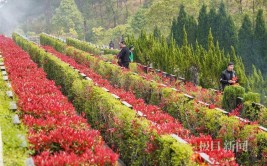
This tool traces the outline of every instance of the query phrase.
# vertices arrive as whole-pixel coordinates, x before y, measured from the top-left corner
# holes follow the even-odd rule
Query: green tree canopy
[[[254,31],[254,51],[255,65],[259,67],[263,72],[267,71],[266,68],[266,63],[264,62],[265,54],[267,53],[266,44],[266,27],[263,15],[263,11],[264,10],[260,9],[257,14],[256,21],[256,23]]]
[[[252,23],[248,15],[245,15],[241,28],[239,29],[238,38],[239,42],[238,49],[238,53],[243,59],[244,65],[245,63],[246,71],[252,71],[252,65],[254,60],[253,55],[253,50],[252,52],[253,46],[253,28]]]
[[[62,0],[59,7],[56,10],[56,12],[52,19],[52,23],[56,31],[61,32],[59,31],[64,31],[65,33],[69,33],[71,29],[74,29],[79,35],[81,38],[82,32],[83,18],[80,12],[77,7],[76,2],[75,4],[74,0]]]
[[[205,48],[207,49],[208,38],[209,30],[210,27],[207,25],[209,25],[208,23],[208,19],[207,6],[205,5],[203,5],[199,13],[198,20],[198,26],[197,35],[197,39],[200,45],[201,45]]]

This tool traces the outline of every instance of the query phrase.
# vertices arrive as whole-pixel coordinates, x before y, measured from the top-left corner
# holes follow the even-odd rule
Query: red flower
[[[209,109],[215,109],[216,108],[214,104],[210,104],[209,107]]]
[[[0,36],[0,50],[2,50],[6,68],[10,78],[13,90],[18,98],[18,102],[19,110],[21,113],[23,121],[29,130],[29,134],[28,138],[33,150],[35,150],[34,160],[36,165],[45,165],[49,166],[54,165],[101,165],[110,164],[114,165],[118,159],[118,155],[105,147],[99,132],[95,130],[90,129],[90,125],[87,124],[87,120],[81,117],[77,116],[74,107],[60,91],[60,87],[56,86],[54,81],[51,81],[46,78],[46,73],[40,68],[30,59],[29,55],[16,45],[11,39]]]

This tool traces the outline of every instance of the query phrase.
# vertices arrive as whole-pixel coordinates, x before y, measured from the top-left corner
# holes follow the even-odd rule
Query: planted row
[[[134,63],[130,65],[130,70],[138,73],[139,75],[148,80],[155,80],[159,83],[163,83],[169,86],[174,87],[181,92],[183,92],[192,95],[196,101],[201,101],[209,103],[210,107],[216,106],[221,108],[222,107],[227,111],[240,117],[245,118],[253,122],[257,122],[262,125],[266,127],[267,125],[266,120],[267,112],[267,108],[260,104],[260,94],[251,92],[245,93],[245,89],[240,86],[228,86],[224,91],[223,95],[218,91],[205,89],[200,87],[196,86],[189,82],[180,83],[179,79],[177,83],[171,76],[163,72],[155,70],[142,65]]]
[[[260,104],[260,93],[254,93],[250,92],[246,93],[244,88],[240,86],[231,86],[226,88],[223,96],[220,91],[212,89],[206,89],[199,86],[194,86],[191,82],[187,82],[183,79],[177,79],[175,75],[168,74],[168,73],[145,66],[140,64],[132,63],[130,65],[130,70],[137,73],[144,78],[148,80],[155,80],[159,83],[163,83],[168,86],[175,87],[178,91],[189,94],[189,95],[193,96],[196,100],[208,103],[212,106],[216,106],[220,108],[224,108],[226,111],[230,112],[234,111],[235,114],[242,117],[254,122],[256,121],[260,124],[266,127],[267,125],[266,120],[267,113],[267,109],[264,105]],[[101,56],[102,60],[111,62],[117,65],[115,56],[104,55],[106,56]],[[76,43],[79,43],[79,40],[76,40]]]
[[[31,60],[28,54],[19,47],[9,38],[1,37],[3,53],[7,70],[14,91],[18,98],[18,104],[21,118],[23,122],[29,130],[28,139],[31,145],[32,153],[36,165],[77,165],[81,164],[100,165],[115,165],[118,158],[118,155],[111,151],[111,150],[104,146],[104,142],[98,131],[90,129],[90,126],[87,124],[86,119],[76,115],[75,110],[71,103],[69,103],[66,97],[62,95],[59,89],[54,82],[47,79],[46,75],[42,69],[38,68],[36,64]]]
[[[141,111],[146,117],[149,120],[157,124],[156,127],[157,133],[164,134],[176,134],[183,138],[184,139],[188,139],[189,133],[189,131],[185,130],[177,120],[162,111],[159,107],[152,105],[147,105],[144,101],[143,99],[136,99],[133,93],[125,91],[125,90],[117,87],[113,87],[107,80],[102,78],[103,77],[97,74],[92,70],[85,65],[78,64],[75,60],[68,56],[62,54],[54,50],[52,47],[48,46],[43,46],[44,49],[48,52],[54,55],[64,62],[71,65],[72,66],[77,69],[82,73],[83,73],[90,78],[99,86],[105,88],[110,92],[116,95],[121,98],[121,100],[128,102],[133,108],[135,110]]]
[[[143,118],[136,117],[136,112],[121,104],[121,102],[114,98],[108,93],[102,89],[93,85],[91,81],[82,80],[82,77],[65,63],[41,49],[37,46],[29,42],[17,35],[13,35],[16,42],[29,52],[33,60],[39,63],[47,73],[48,78],[54,79],[57,84],[61,85],[63,93],[65,93],[73,103],[76,109],[80,113],[85,113],[88,120],[91,123],[93,128],[100,130],[108,145],[121,154],[121,159],[126,163],[130,165],[165,165],[187,165],[193,164],[191,159],[192,153],[192,149],[189,145],[178,142],[169,135],[157,135],[151,122]]]
[[[2,135],[0,136],[2,139],[2,143],[3,147],[1,147],[3,151],[3,161],[5,165],[16,165],[20,166],[24,165],[26,159],[29,155],[29,151],[26,147],[27,145],[27,141],[23,139],[27,134],[27,130],[23,124],[14,124],[13,121],[15,114],[15,113],[10,111],[9,108],[9,103],[13,100],[7,96],[6,92],[11,90],[7,87],[7,82],[2,79],[4,75],[5,71],[0,73],[0,108],[1,112],[0,121],[1,131]],[[2,51],[3,40],[0,40],[0,54],[2,57],[1,49]],[[4,63],[3,62],[1,57],[0,62],[0,63]]]
[[[113,93],[121,98],[121,100],[125,101],[132,105],[133,109],[137,111],[137,113],[141,111],[141,116],[145,116],[148,119],[155,123],[156,123],[156,130],[158,134],[176,134],[192,144],[192,145],[196,145],[196,142],[191,139],[191,135],[189,138],[189,132],[182,127],[179,122],[169,115],[163,112],[159,107],[152,105],[148,105],[144,103],[144,100],[140,99],[136,99],[132,92],[128,92],[123,89],[114,87],[106,80],[100,76],[94,73],[94,71],[85,65],[78,64],[72,58],[59,53],[52,48],[45,45],[45,49],[49,52],[52,53],[65,62],[76,68],[81,72],[93,79],[96,84],[107,89],[112,93]],[[230,163],[235,163],[232,161],[234,156],[231,152],[226,151],[222,149],[218,151],[216,148],[216,154],[211,150],[205,151],[197,149],[198,151],[207,153],[211,159],[213,159],[217,162],[222,164],[223,163],[231,161]],[[202,140],[202,136],[197,139]],[[221,156],[218,156],[219,153],[221,153]],[[210,138],[212,142],[212,138],[210,137]]]
[[[84,52],[68,47],[66,53],[80,63],[86,64],[95,71],[104,77],[110,80],[110,82],[114,85],[120,86],[126,89],[134,91],[136,96],[143,98],[146,102],[158,104],[166,111],[181,121],[185,127],[189,128],[194,134],[203,133],[209,134],[216,138],[221,138],[225,141],[234,141],[239,140],[244,141],[249,140],[248,148],[251,150],[247,152],[238,153],[239,163],[249,162],[256,163],[265,163],[264,153],[262,153],[263,149],[266,149],[266,145],[261,141],[266,139],[266,133],[260,132],[257,125],[248,125],[240,121],[234,117],[229,117],[216,110],[208,110],[205,108],[198,105],[195,101],[188,102],[188,100],[183,94],[179,94],[170,88],[161,87],[155,83],[147,81],[137,75],[132,73],[123,71],[118,67],[100,60]],[[256,142],[257,146],[254,146]],[[252,136],[253,139],[249,138]]]
[[[87,64],[97,72],[97,73],[110,80],[113,85],[121,87],[127,90],[135,92],[136,97],[142,98],[149,103],[157,104],[164,110],[183,123],[183,125],[197,135],[200,133],[210,134],[213,138],[220,138],[225,142],[229,142],[238,140],[243,141],[249,140],[248,147],[251,151],[237,153],[238,158],[240,163],[250,162],[255,163],[255,162],[264,163],[266,158],[263,157],[262,149],[267,149],[265,144],[261,140],[267,140],[266,133],[260,132],[257,124],[247,124],[239,120],[233,116],[228,117],[228,116],[217,110],[204,107],[194,101],[189,101],[189,99],[182,94],[177,93],[173,89],[164,87],[155,83],[147,81],[135,74],[121,70],[119,67],[109,64],[78,50],[68,47],[66,51],[67,54],[75,58],[77,62]]]
[[[213,89],[207,89],[194,85],[190,82],[186,82],[179,78],[178,80],[175,76],[158,70],[155,70],[146,66],[142,66],[141,64],[131,63],[130,66],[130,70],[136,73],[145,79],[151,81],[155,81],[160,84],[164,83],[163,84],[169,87],[175,87],[177,91],[185,93],[191,95],[195,101],[200,101],[210,107],[217,107],[221,108],[223,107],[226,111],[231,112],[236,115],[249,120],[255,122],[255,121],[262,125],[266,127],[267,125],[266,120],[267,113],[267,109],[264,105],[260,104],[260,94],[251,92],[245,93],[245,89],[240,86],[230,86],[226,87],[224,95],[221,94],[221,92]],[[107,61],[117,65],[116,61],[114,56],[105,55],[98,58]]]
[[[169,76],[166,76],[164,72],[160,71],[161,72],[156,72],[156,71],[152,69],[154,72],[150,74],[145,74],[144,71],[144,66],[138,65],[135,63],[131,63],[130,66],[130,70],[134,72],[137,72],[139,75],[144,77],[149,80],[157,80],[157,82],[160,82],[167,85],[174,87],[182,92],[189,94],[193,96],[197,99],[208,103],[217,105],[217,106],[221,107],[221,102],[222,96],[218,93],[211,90],[206,89],[199,86],[196,86],[189,82],[184,83],[178,80],[179,81],[170,81],[169,75]],[[91,53],[95,55],[100,55],[93,52],[91,50],[92,45],[87,42],[71,38],[67,38],[66,40],[66,44],[87,52]],[[49,44],[49,38],[46,39],[45,35],[41,35],[41,39],[44,46],[45,45]],[[118,55],[118,51],[116,50],[107,49],[106,53],[110,53],[114,55]],[[61,52],[65,50],[62,49],[57,49],[57,45],[55,48],[56,50]],[[109,60],[111,60],[110,56],[104,56]],[[112,60],[113,64],[117,64],[116,60]],[[149,67],[147,66],[145,70],[150,71]],[[44,42],[47,41],[47,43]],[[51,42],[50,45],[52,44]]]
[[[130,67],[130,71],[131,70],[149,79],[153,78],[155,80],[163,82],[165,84],[170,85],[183,92],[189,94],[193,96],[198,100],[199,100],[218,106],[218,107],[226,109],[227,111],[231,111],[235,109],[236,107],[236,98],[230,100],[234,101],[234,105],[230,109],[227,104],[222,104],[222,96],[220,92],[214,92],[213,90],[209,90],[198,86],[194,86],[191,82],[187,82],[184,84],[179,82],[173,81],[170,82],[169,76],[171,75],[164,72],[160,72],[162,71],[157,72],[147,66],[137,65],[135,63],[131,63]],[[247,118],[252,121],[260,121],[262,125],[263,125],[267,126],[263,120],[261,120],[265,118],[260,116],[262,114],[266,114],[266,109],[267,108],[262,105],[258,104],[256,104],[257,106],[252,105],[253,102],[259,103],[260,99],[258,100],[254,98],[248,102],[247,99],[243,110],[242,108],[242,113],[241,115],[245,118]],[[91,52],[86,49],[86,45],[83,44],[87,42],[76,40],[78,39],[67,38],[66,42],[67,42],[68,45],[73,46],[80,49],[84,51]],[[111,61],[115,64],[117,64],[116,60],[112,60],[111,56],[106,56],[104,56],[109,58],[105,58]],[[152,71],[153,73],[144,74],[143,70],[148,71]],[[115,51],[110,53],[117,54],[118,54],[118,51]],[[79,47],[80,45],[84,45],[84,47]],[[234,58],[235,61],[238,61],[238,57],[237,59]],[[236,70],[239,70],[242,65]],[[252,93],[249,93],[245,95],[248,95]],[[114,50],[106,49],[112,51]],[[243,96],[239,96],[237,97],[241,97]],[[242,73],[241,76],[243,77]],[[258,95],[259,97],[259,94],[255,94]]]

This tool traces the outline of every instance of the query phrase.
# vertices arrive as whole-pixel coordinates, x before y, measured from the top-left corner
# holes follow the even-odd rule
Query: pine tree
[[[188,46],[188,38],[185,26],[183,26],[183,46]]]
[[[225,47],[227,47],[226,41],[225,40],[225,36],[226,28],[228,28],[226,24],[227,24],[227,16],[225,7],[224,3],[221,3],[219,9],[217,17],[217,22],[218,20],[217,24],[216,29],[217,34],[215,35],[214,36],[214,37],[216,41],[218,40],[222,49],[225,49],[226,52],[228,52],[228,50],[226,51]]]
[[[228,16],[227,20],[226,20],[224,32],[223,37],[223,41],[224,47],[222,48],[224,48],[226,52],[230,52],[231,51],[231,47],[237,48],[238,40],[238,36],[236,27],[233,20],[231,16]]]
[[[208,50],[214,50],[214,41],[213,36],[211,30],[211,29],[210,27],[208,38],[208,44],[207,42],[208,46]]]
[[[263,90],[264,92],[264,81],[261,71],[256,69],[256,68],[253,64],[252,69],[252,73],[249,77],[249,82],[250,86],[251,90],[250,88],[251,91],[261,93]]]
[[[156,39],[160,40],[161,38],[161,34],[162,36],[160,29],[159,30],[158,26],[155,26],[153,33],[153,35]]]
[[[264,10],[260,9],[257,14],[256,21],[256,23],[254,31],[254,36],[253,45],[255,56],[254,55],[255,61],[255,65],[263,71],[267,70],[266,69],[266,65],[264,62],[265,55],[266,51],[266,45],[265,47],[266,41],[266,27],[263,15],[263,11]]]
[[[224,49],[226,53],[229,53],[231,50],[231,46],[233,46],[236,48],[238,40],[236,27],[235,26],[234,22],[231,17],[232,16],[227,15],[224,3],[221,3],[217,14],[215,9],[213,8],[210,9],[208,20],[209,20],[209,25],[211,28],[213,35],[214,39],[214,43],[217,41],[219,41],[221,49]]]
[[[205,5],[203,5],[200,11],[198,19],[198,24],[197,39],[200,45],[201,45],[205,48],[207,49],[208,38],[209,30],[210,27],[206,25],[208,25],[208,19],[207,6]]]
[[[196,41],[197,25],[197,23],[193,16],[188,16],[186,12],[185,11],[185,7],[182,5],[181,5],[179,14],[177,20],[173,20],[171,30],[171,34],[174,38],[176,42],[179,46],[182,46],[183,44],[183,37],[184,37],[183,32],[183,28],[184,26],[188,35],[188,37],[187,39],[189,43],[190,44],[194,45]]]
[[[177,35],[174,35],[174,37],[178,45],[181,46],[183,43],[183,27],[186,25],[187,21],[187,14],[185,10],[185,7],[182,5],[181,5],[179,13],[177,20],[177,23],[175,28],[176,32]]]
[[[177,22],[175,18],[174,18],[172,22],[171,28],[171,32],[170,37],[170,39],[172,35],[173,39],[175,39],[177,41],[176,39],[178,39],[177,28]]]
[[[234,69],[236,73],[240,84],[245,85],[246,85],[247,81],[247,76],[246,78],[245,70],[242,60],[242,58],[237,56],[234,48],[235,47],[231,47],[231,53],[230,51],[231,57],[231,61],[234,62],[235,66],[235,69]]]
[[[194,17],[193,16],[189,16],[187,20],[187,22],[185,26],[186,27],[186,31],[188,35],[188,43],[193,46],[195,45],[197,36],[197,23]]]
[[[250,73],[252,72],[252,64],[254,64],[253,51],[252,52],[253,46],[253,30],[252,23],[248,15],[245,15],[245,16],[243,20],[241,28],[239,29],[238,38],[239,42],[238,47],[238,55],[240,55],[243,59],[246,69],[247,72]]]
[[[212,7],[209,12],[208,17],[208,26],[211,30],[213,35],[214,36],[213,41],[215,44],[217,40],[218,39],[214,37],[216,36],[218,36],[217,33],[218,35],[218,31],[217,22],[218,22],[217,19],[217,13],[214,7]]]

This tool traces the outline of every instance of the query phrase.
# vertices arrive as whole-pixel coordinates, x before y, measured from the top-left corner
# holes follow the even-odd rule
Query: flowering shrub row
[[[190,138],[188,138],[188,132],[182,128],[182,126],[170,116],[168,114],[164,113],[156,106],[150,105],[146,105],[142,99],[136,99],[134,95],[130,92],[126,92],[125,90],[119,88],[115,88],[109,84],[109,82],[98,75],[94,73],[94,71],[86,66],[87,65],[76,64],[75,60],[56,51],[52,48],[48,46],[44,46],[44,47],[48,52],[52,53],[65,62],[76,68],[81,72],[84,73],[91,78],[99,85],[108,89],[113,93],[119,96],[121,99],[126,101],[132,105],[135,110],[137,110],[141,111],[146,115],[148,119],[157,124],[156,129],[158,134],[169,134],[174,133],[182,137],[191,142]],[[232,161],[234,157],[232,152],[228,152],[222,149],[218,152],[224,154],[226,154],[219,157],[216,154],[209,151],[204,151],[208,154],[213,154],[210,157],[221,163],[231,163],[232,165],[236,162]],[[228,160],[224,161],[227,157],[232,160],[230,161]],[[231,154],[230,157],[225,155],[228,155]]]
[[[62,95],[58,87],[56,87],[54,82],[47,79],[46,75],[42,69],[38,68],[36,64],[30,59],[29,55],[20,48],[9,38],[1,37],[0,41],[4,41],[1,45],[3,49],[3,55],[5,60],[5,64],[11,81],[13,90],[18,97],[18,102],[20,114],[24,124],[28,127],[29,131],[28,138],[32,150],[34,150],[33,154],[35,163],[37,165],[77,165],[81,164],[98,165],[115,165],[118,158],[118,155],[113,152],[104,145],[104,142],[100,135],[99,131],[92,130],[84,118],[76,115],[75,110],[71,103],[69,103],[67,98]]]
[[[250,136],[245,134],[252,128],[254,136],[249,143],[249,149],[253,149],[253,153],[249,152],[238,154],[240,163],[248,162],[265,162],[265,158],[254,156],[262,156],[262,149],[266,149],[266,145],[261,143],[255,146],[255,142],[259,142],[259,134],[262,139],[267,139],[266,134],[258,130],[257,125],[253,124],[249,125],[240,121],[234,117],[228,117],[222,113],[215,110],[208,110],[198,105],[194,101],[189,102],[182,94],[179,95],[170,88],[163,87],[153,82],[149,82],[138,76],[123,70],[111,64],[106,63],[84,52],[83,52],[70,47],[66,49],[66,53],[74,58],[79,63],[87,65],[99,74],[108,79],[113,86],[120,86],[127,90],[133,91],[137,97],[142,97],[147,102],[158,104],[166,111],[173,116],[178,118],[182,122],[185,127],[190,129],[194,133],[205,133],[217,138],[221,138],[225,141],[240,140],[248,140]],[[249,160],[248,158],[254,158],[254,160]]]
[[[6,94],[6,92],[10,90],[7,86],[5,81],[1,78],[4,76],[0,72],[0,107],[1,113],[0,120],[1,132],[2,144],[3,146],[1,147],[3,151],[3,161],[5,165],[24,165],[24,163],[29,154],[29,150],[25,147],[24,149],[25,142],[18,136],[26,136],[27,132],[25,126],[21,124],[20,125],[19,127],[15,124],[12,123],[12,118],[15,114],[16,113],[10,111],[9,108],[9,104],[12,100]],[[2,40],[3,36],[0,36],[0,55],[2,55],[1,50],[3,49],[2,46],[4,46],[4,40]],[[1,58],[0,60],[1,64],[3,62]]]
[[[63,93],[67,95],[72,102],[79,113],[85,113],[88,120],[93,128],[97,128],[101,132],[107,143],[113,149],[121,154],[121,159],[126,163],[130,165],[160,165],[164,164],[171,165],[189,165],[194,163],[191,159],[192,153],[192,147],[187,144],[180,143],[169,135],[160,135],[155,132],[155,128],[150,122],[143,118],[136,117],[136,112],[122,105],[120,101],[112,97],[111,94],[106,92],[102,89],[93,85],[91,81],[83,80],[81,76],[75,70],[71,69],[68,65],[52,55],[45,52],[44,50],[15,34],[13,36],[17,43],[29,52],[33,60],[39,63],[47,73],[47,78],[54,79],[57,84],[62,86]]]
[[[179,92],[186,93],[192,96],[197,100],[198,100],[221,107],[222,97],[221,93],[220,91],[216,91],[209,89],[203,88],[199,86],[197,86],[190,82],[186,81],[182,78],[178,78],[159,70],[156,70],[152,68],[149,68],[138,63],[131,63],[130,66],[130,71],[136,72],[147,80],[154,80],[159,83],[162,83],[170,87],[176,88]],[[116,64],[114,60],[112,60],[112,64]],[[105,61],[108,58],[104,58]]]
[[[229,110],[229,105],[222,101],[223,97],[220,91],[216,91],[208,89],[193,85],[191,82],[175,81],[170,75],[166,76],[163,71],[158,71],[149,68],[140,64],[132,63],[130,65],[130,70],[135,72],[148,80],[154,80],[159,83],[163,83],[169,86],[174,87],[178,90],[184,93],[190,94],[192,96],[197,100],[203,101],[216,106],[220,108],[223,108],[229,111],[232,111],[236,107],[235,103]],[[252,102],[258,102],[255,100],[245,103],[245,106],[241,110],[241,115],[243,118],[247,118],[252,121],[258,121],[262,126],[267,126],[265,119],[267,112],[266,113],[267,108],[263,106],[258,107],[253,106]],[[80,47],[85,42],[77,40],[78,39],[67,38],[67,44],[74,47],[78,48],[82,50],[90,52],[86,48],[86,46]],[[99,57],[104,60],[112,62],[112,63],[117,65],[115,56],[109,55]],[[114,55],[119,52],[116,50],[112,50],[108,49],[104,51],[105,54],[109,52]],[[233,104],[236,101],[236,96],[235,98],[230,100]],[[143,72],[148,70],[148,73]],[[241,95],[237,97],[243,97]]]
[[[94,82],[98,84],[98,85],[107,89],[112,93],[113,93],[118,96],[123,100],[129,103],[133,106],[133,109],[140,111],[145,114],[147,118],[155,123],[157,123],[157,128],[158,133],[165,134],[175,134],[179,135],[185,139],[188,138],[188,131],[184,129],[183,128],[179,122],[172,117],[162,111],[161,111],[159,107],[152,105],[146,105],[143,99],[136,99],[133,93],[125,91],[124,89],[118,88],[114,88],[107,80],[102,78],[101,76],[97,74],[91,69],[84,65],[77,64],[75,60],[68,56],[62,54],[56,51],[50,46],[43,46],[44,49],[50,53],[51,53],[63,61],[69,64],[77,69],[82,73],[86,74],[88,77],[92,78]]]
[[[189,82],[184,83],[178,80],[179,81],[170,81],[169,77],[164,76],[164,72],[153,72],[145,73],[144,70],[144,66],[140,65],[138,65],[135,63],[131,63],[130,66],[130,70],[137,73],[141,76],[146,78],[148,80],[157,80],[157,82],[163,83],[170,86],[174,87],[182,92],[189,94],[193,96],[197,99],[212,104],[216,104],[216,105],[221,107],[221,101],[222,97],[220,92],[216,92],[197,86],[196,86]],[[97,54],[96,53],[91,51],[91,49],[89,49],[93,46],[87,42],[86,42],[71,38],[67,38],[66,41],[67,45],[72,46],[81,50],[94,54],[94,55],[99,55],[99,53]],[[105,49],[103,54],[111,54],[116,55],[119,53],[118,50]],[[113,60],[108,56],[101,56],[103,57],[107,57],[109,58],[104,58],[102,59],[108,60],[114,64],[117,64],[115,57],[116,56],[113,56]],[[43,46],[49,44],[49,41],[47,44],[43,42]],[[55,49],[59,51],[64,51],[62,48],[61,50]],[[45,38],[45,36],[41,36],[41,38]],[[149,71],[148,67],[146,71]],[[96,49],[98,48],[93,47]],[[57,48],[57,46],[54,47]]]

